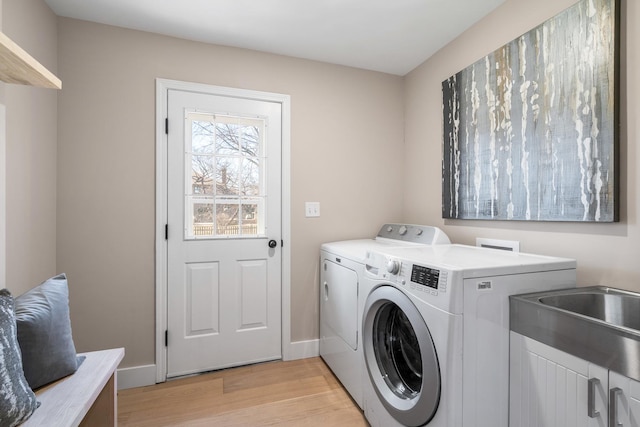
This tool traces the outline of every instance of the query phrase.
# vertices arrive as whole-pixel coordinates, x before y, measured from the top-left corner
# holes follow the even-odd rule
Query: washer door
[[[404,426],[421,426],[427,424],[436,413],[440,399],[441,387],[441,378],[436,350],[429,330],[423,318],[416,307],[404,293],[392,286],[382,286],[375,289],[367,298],[363,318],[363,344],[366,365],[371,382],[379,398],[391,416]]]

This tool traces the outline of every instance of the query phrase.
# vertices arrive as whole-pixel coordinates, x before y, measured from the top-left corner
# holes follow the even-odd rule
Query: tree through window
[[[193,112],[186,112],[187,128],[185,153],[186,169],[185,192],[186,200],[185,237],[190,238],[260,236],[265,234],[264,225],[264,204],[266,196],[264,185],[264,136],[265,120],[258,118],[251,118]]]

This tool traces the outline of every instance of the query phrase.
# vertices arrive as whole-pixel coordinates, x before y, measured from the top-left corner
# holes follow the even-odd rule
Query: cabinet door
[[[518,334],[511,332],[510,365],[510,427],[607,427],[607,408],[606,391],[608,387],[607,370],[583,360]]]
[[[610,410],[609,423],[609,427],[640,427],[640,382],[634,380],[612,371],[609,371],[609,412]]]
[[[606,368],[590,363],[588,367],[587,402],[586,411],[589,418],[589,427],[607,427],[608,417],[608,396],[609,380],[608,376],[609,372]]]

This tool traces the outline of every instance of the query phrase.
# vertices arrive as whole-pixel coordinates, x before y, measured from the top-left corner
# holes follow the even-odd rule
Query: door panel
[[[185,312],[186,316],[189,320],[186,332],[186,336],[192,336],[216,333],[219,331],[219,319],[216,315],[218,306],[219,285],[218,276],[218,262],[206,263],[185,264],[186,270],[186,280],[185,284],[187,292]]]
[[[277,103],[170,89],[168,93],[168,113],[169,129],[167,153],[168,187],[167,304],[168,345],[167,352],[167,378],[175,376],[281,358],[281,249],[268,247],[268,239],[281,240],[281,104]]]
[[[267,275],[267,260],[253,260],[249,261],[240,261],[238,264],[240,281],[239,285],[240,289],[240,312],[241,316],[238,330],[247,329],[262,328],[267,327],[268,322],[267,315],[267,304],[268,296],[266,279]]]

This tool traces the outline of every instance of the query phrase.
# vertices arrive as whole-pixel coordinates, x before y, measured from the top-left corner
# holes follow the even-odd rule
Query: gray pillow
[[[0,426],[16,426],[27,420],[37,408],[38,404],[35,396],[24,377],[20,351],[16,336],[16,322],[14,312],[14,301],[8,289],[1,289],[0,294]]]
[[[77,370],[76,349],[73,341],[69,313],[69,304],[67,279],[65,274],[61,274],[46,281],[15,299],[15,310],[18,330],[17,337],[22,353],[23,365],[25,376],[31,388],[35,389],[73,373]]]

